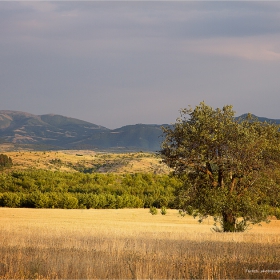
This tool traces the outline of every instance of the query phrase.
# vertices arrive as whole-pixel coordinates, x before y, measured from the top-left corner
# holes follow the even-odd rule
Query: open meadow
[[[0,208],[0,279],[7,279],[280,279],[280,221],[274,220],[261,226],[255,226],[250,230],[244,233],[217,233],[211,231],[213,221],[209,218],[200,224],[190,216],[181,217],[176,210],[168,210],[166,215],[151,215],[148,209],[78,209],[74,210],[56,209],[40,209]]]

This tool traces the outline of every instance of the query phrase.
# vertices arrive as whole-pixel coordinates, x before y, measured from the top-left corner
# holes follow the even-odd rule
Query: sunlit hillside
[[[144,153],[140,152],[134,153],[104,153],[87,150],[64,150],[62,151],[21,151],[5,152],[6,155],[12,158],[13,164],[12,170],[27,169],[33,168],[38,169],[45,169],[55,171],[63,171],[74,172],[78,171],[86,173],[99,172],[99,173],[110,172],[118,173],[137,172],[150,172],[160,174],[168,173],[169,171],[168,167],[161,162],[161,158],[157,155],[152,153]]]

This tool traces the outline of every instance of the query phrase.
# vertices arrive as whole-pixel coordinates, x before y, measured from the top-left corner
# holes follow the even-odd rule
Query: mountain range
[[[25,147],[33,149],[41,150],[76,149],[91,149],[121,151],[156,151],[160,149],[162,131],[161,127],[166,125],[160,125],[138,124],[125,126],[112,130],[105,127],[77,119],[54,114],[38,115],[16,111],[0,110],[0,138],[2,143],[7,142],[12,143],[17,146]]]
[[[77,119],[54,114],[38,115],[16,111],[0,110],[0,138],[2,143],[6,142],[11,143],[16,147],[23,147],[36,150],[49,150],[72,149],[83,150],[81,149],[100,150],[123,151],[156,151],[160,150],[160,146],[162,139],[162,126],[169,126],[166,124],[159,125],[153,124],[138,124],[125,126],[112,130],[105,127]],[[269,121],[280,124],[280,119],[271,119],[258,117],[260,121]]]

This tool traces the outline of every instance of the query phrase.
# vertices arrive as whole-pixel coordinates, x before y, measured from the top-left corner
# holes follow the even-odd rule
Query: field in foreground
[[[264,279],[280,279],[280,221],[272,220],[271,223],[253,227],[250,231],[243,233],[217,233],[211,232],[212,220],[210,219],[200,224],[191,217],[181,217],[176,210],[168,210],[167,215],[151,215],[147,209],[124,209],[84,210],[0,208],[0,279],[132,279]]]

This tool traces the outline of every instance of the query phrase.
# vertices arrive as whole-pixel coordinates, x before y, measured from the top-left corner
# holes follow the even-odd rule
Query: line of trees
[[[7,207],[46,208],[83,209],[87,208],[102,209],[139,208],[163,207],[167,208],[182,209],[182,203],[188,198],[185,189],[186,184],[191,183],[190,179],[186,177],[180,178],[176,176],[151,174],[152,173],[122,174],[111,174],[113,173],[102,174],[98,173],[90,174],[78,173],[54,172],[46,170],[30,170],[28,171],[18,171],[0,174],[0,206]],[[280,220],[280,193],[274,188],[259,200],[267,209],[266,213],[274,215]],[[190,203],[184,205],[185,211],[191,214],[193,210]],[[211,196],[207,194],[207,200],[204,201],[206,208],[211,201]],[[280,181],[280,174],[275,173],[276,178],[274,182],[278,185]],[[196,197],[192,196],[192,200],[199,199],[200,193]]]
[[[97,174],[55,172],[44,170],[31,170],[29,171],[22,171],[0,174],[0,206],[11,207],[53,208],[65,208],[69,209],[80,208],[139,208],[143,207],[148,208],[153,206],[158,208],[162,207],[175,208],[175,191],[180,185],[179,179],[171,177],[167,175],[145,174]]]

